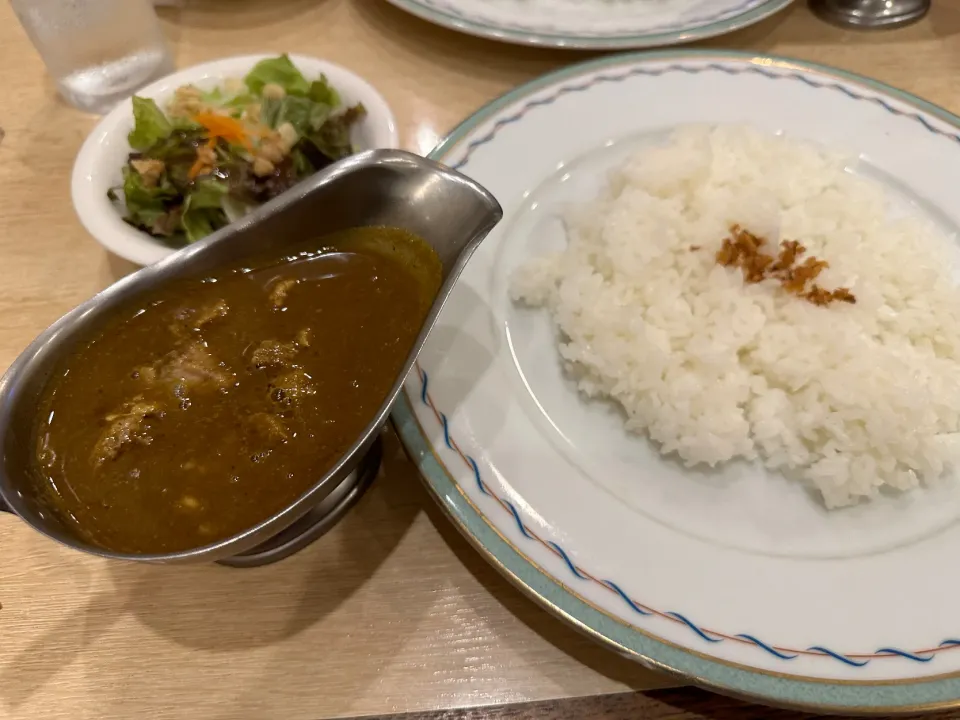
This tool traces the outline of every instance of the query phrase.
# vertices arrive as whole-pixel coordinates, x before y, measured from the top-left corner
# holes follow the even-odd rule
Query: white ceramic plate
[[[892,212],[928,215],[954,237],[960,220],[960,119],[911,95],[846,72],[785,59],[719,52],[678,51],[614,57],[568,68],[513,91],[467,120],[431,155],[486,185],[504,206],[504,219],[471,259],[420,356],[395,416],[401,435],[441,503],[483,553],[545,606],[623,652],[716,689],[786,705],[875,713],[947,706],[960,699],[960,614],[953,562],[960,543],[960,492],[953,486],[829,514],[795,486],[746,466],[731,469],[723,483],[708,482],[663,460],[645,441],[626,435],[617,417],[583,402],[561,373],[547,314],[516,309],[507,299],[506,282],[511,269],[546,243],[563,242],[557,216],[566,203],[596,194],[607,170],[637,144],[662,138],[669,129],[684,123],[745,123],[848,152],[860,160],[848,169],[887,185]]]
[[[762,20],[790,4],[793,0],[389,0],[392,4],[433,23],[478,36],[520,44],[586,49],[605,49],[655,47],[694,41],[731,32]]]
[[[124,223],[118,210],[107,198],[107,190],[122,183],[122,169],[131,150],[126,138],[133,126],[132,102],[128,99],[122,102],[101,120],[84,143],[75,162],[72,178],[72,194],[74,206],[83,225],[104,247],[117,255],[140,265],[149,265],[162,259],[175,251],[148,235]],[[341,66],[312,57],[291,54],[291,60],[309,80],[324,74],[340,94],[345,105],[362,102],[368,114],[353,130],[353,141],[359,149],[398,148],[399,138],[395,119],[385,100],[369,83]],[[209,91],[230,78],[242,78],[262,59],[276,57],[275,53],[233,57],[202,64],[174,73],[138,91],[137,95],[155,99],[162,107],[177,88],[189,84]]]

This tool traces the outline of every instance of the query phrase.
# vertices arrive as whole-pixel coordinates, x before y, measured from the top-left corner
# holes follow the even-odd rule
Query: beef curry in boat
[[[204,278],[170,284],[109,321],[97,335],[73,353],[45,388],[35,431],[37,480],[41,496],[66,525],[90,542],[110,551],[139,554],[168,553],[205,546],[247,530],[293,503],[333,467],[374,418],[400,373],[441,284],[441,263],[435,252],[422,240],[401,230],[361,227],[286,251],[284,257],[260,258]]]

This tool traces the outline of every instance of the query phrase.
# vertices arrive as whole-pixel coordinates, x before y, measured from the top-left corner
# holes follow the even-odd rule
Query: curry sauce
[[[441,272],[439,257],[424,241],[394,228],[365,228],[346,231],[285,255],[224,270],[214,276],[170,285],[114,319],[91,341],[74,353],[45,390],[35,436],[39,482],[58,514],[84,538],[108,550],[129,553],[167,553],[203,546],[245,531],[288,506],[324,476],[371,422],[398,377],[439,288]]]

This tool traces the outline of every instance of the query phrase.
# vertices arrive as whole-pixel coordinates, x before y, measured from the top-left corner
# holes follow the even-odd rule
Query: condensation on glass
[[[150,0],[11,0],[13,8],[64,98],[78,108],[95,113],[103,113],[147,83],[173,70],[172,59]]]

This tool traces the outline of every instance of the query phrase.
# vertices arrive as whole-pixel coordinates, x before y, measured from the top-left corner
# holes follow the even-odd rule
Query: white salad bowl
[[[71,183],[73,204],[84,227],[106,250],[142,266],[152,264],[177,251],[123,221],[120,209],[107,198],[108,189],[122,184],[122,171],[131,150],[127,137],[134,124],[132,101],[127,98],[101,120],[85,141],[75,161]],[[361,102],[368,112],[353,130],[352,140],[359,150],[399,147],[399,138],[395,118],[383,97],[365,80],[344,68],[328,61],[301,55],[290,55],[292,62],[311,81],[323,74],[340,95],[345,107]],[[243,78],[259,61],[279,55],[274,53],[240,56],[209,62],[176,72],[140,90],[138,96],[154,99],[162,107],[179,87],[192,84],[203,90],[211,90],[231,78]]]

